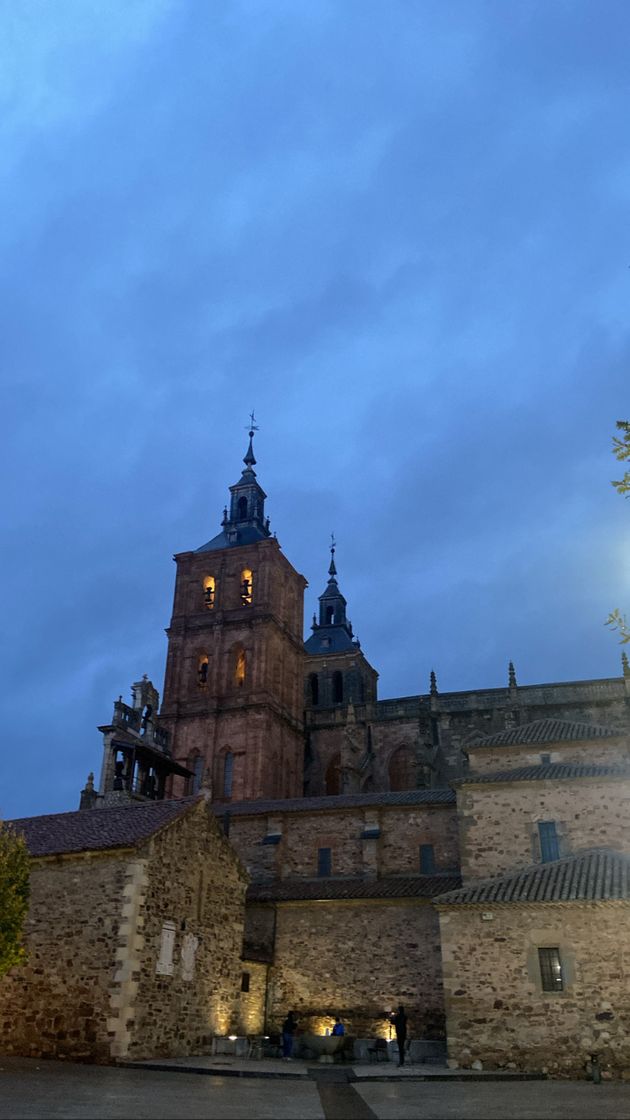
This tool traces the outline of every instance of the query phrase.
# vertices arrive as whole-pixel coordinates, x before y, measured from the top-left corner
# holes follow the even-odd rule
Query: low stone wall
[[[467,1069],[480,1060],[485,1067],[549,1073],[554,1076],[584,1077],[591,1053],[598,1053],[605,1074],[630,1078],[630,994],[626,969],[630,951],[630,902],[607,902],[594,904],[564,903],[529,905],[439,906],[449,1060]],[[553,992],[542,991],[537,949],[545,947],[559,947],[564,977],[564,990]]]
[[[385,1013],[404,1003],[409,1019],[409,1037],[441,1037],[444,1023],[438,920],[432,905],[425,901],[390,899],[341,902],[302,902],[277,904],[275,964],[270,971],[268,1006],[268,1017],[270,1029],[279,1030],[288,1010],[295,1010],[301,1030],[321,1034],[332,1028],[336,1014],[342,1017],[348,1034],[358,1037],[389,1037],[390,1029]]]

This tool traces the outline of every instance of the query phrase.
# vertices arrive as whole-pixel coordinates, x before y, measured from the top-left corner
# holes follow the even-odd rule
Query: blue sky
[[[432,667],[442,690],[502,686],[512,658],[520,683],[619,675],[621,647],[602,623],[611,608],[630,605],[630,510],[609,484],[619,472],[610,450],[615,421],[630,414],[629,384],[630,8],[627,3],[418,0],[232,0],[4,0],[0,5],[1,320],[4,473],[1,817],[74,809],[88,769],[100,770],[99,724],[110,720],[112,701],[146,671],[161,689],[174,577],[173,553],[198,546],[216,533],[229,486],[240,474],[248,412],[256,408],[258,474],[283,552],[307,578],[305,625],[325,584],[330,530],[337,535],[339,580],[365,654],[379,672],[381,698],[426,691]]]

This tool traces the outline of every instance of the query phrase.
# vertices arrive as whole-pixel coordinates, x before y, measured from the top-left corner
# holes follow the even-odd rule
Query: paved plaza
[[[405,1071],[362,1068],[315,1067],[300,1063],[253,1071],[235,1066],[220,1070],[207,1067],[193,1074],[174,1067],[162,1071],[140,1067],[115,1068],[19,1058],[0,1058],[0,1120],[123,1120],[173,1120],[180,1117],[193,1120],[372,1120],[543,1120],[630,1120],[630,1084],[611,1082],[595,1085],[590,1082],[501,1079],[449,1076],[439,1069],[421,1073],[417,1067]]]

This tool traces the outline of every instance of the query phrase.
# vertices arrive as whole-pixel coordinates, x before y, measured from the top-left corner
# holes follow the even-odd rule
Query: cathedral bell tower
[[[173,779],[174,796],[196,791],[203,784],[210,788],[214,802],[301,796],[303,785],[303,599],[306,581],[283,556],[265,515],[265,494],[256,477],[253,444],[255,429],[253,414],[242,476],[230,489],[230,506],[225,508],[219,534],[198,549],[174,556],[177,567],[173,613],[169,629],[166,673],[160,723],[169,729],[172,755],[195,775],[185,786],[182,779]]]

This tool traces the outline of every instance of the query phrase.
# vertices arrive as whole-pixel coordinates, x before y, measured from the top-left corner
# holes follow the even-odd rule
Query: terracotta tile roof
[[[481,735],[468,743],[466,747],[471,749],[500,746],[566,741],[587,741],[604,738],[620,737],[624,732],[601,726],[550,718],[544,718],[499,733],[486,736]]]
[[[24,836],[30,855],[36,857],[66,853],[129,847],[139,844],[189,810],[200,798],[196,796],[177,800],[144,802],[119,806],[16,819],[7,823]]]
[[[439,905],[467,904],[530,903],[577,901],[596,901],[630,899],[630,856],[619,852],[603,848],[587,850],[559,860],[530,866],[520,871],[476,882],[442,895],[435,900]]]
[[[618,777],[630,780],[630,766],[626,768],[595,764],[550,763],[552,764],[522,767],[488,773],[470,774],[454,782],[454,785],[524,781],[559,780],[601,777]]]
[[[458,873],[444,873],[428,876],[406,876],[377,879],[351,878],[346,879],[322,878],[315,880],[277,880],[266,883],[254,883],[248,888],[247,901],[330,900],[384,898],[402,898],[406,897],[431,898],[460,884],[461,879]]]
[[[449,788],[442,789],[418,789],[392,792],[294,798],[288,799],[229,802],[213,805],[214,812],[222,817],[227,811],[232,815],[250,815],[289,812],[326,810],[331,811],[354,807],[432,804],[451,804],[455,802],[454,792]]]

